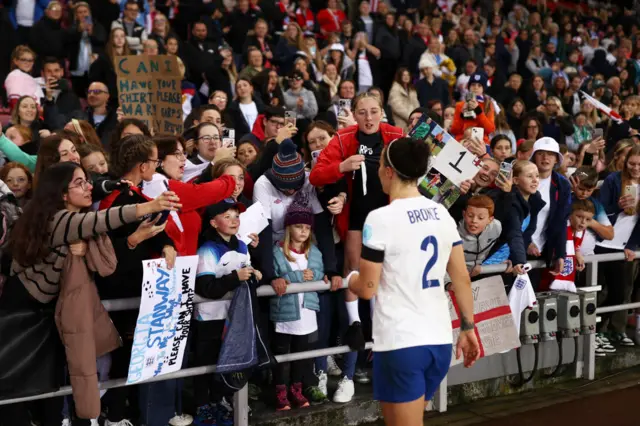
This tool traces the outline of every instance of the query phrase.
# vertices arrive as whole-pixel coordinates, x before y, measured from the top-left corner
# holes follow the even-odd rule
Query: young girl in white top
[[[274,246],[273,253],[274,271],[277,277],[283,278],[289,283],[302,283],[322,280],[324,276],[324,268],[320,251],[312,242],[312,228],[314,215],[303,193],[300,193],[287,210],[285,218],[285,235],[282,242]],[[279,292],[278,296],[271,299],[270,316],[275,325],[275,334],[273,338],[273,354],[278,355],[306,351],[312,349],[317,338],[318,327],[316,313],[319,309],[319,300],[316,292],[310,292],[294,294],[286,294]],[[313,373],[313,358],[289,363],[279,363],[274,370],[274,380],[276,387],[276,407],[278,411],[290,410],[292,405],[296,407],[307,407],[311,403],[315,405],[327,401],[326,395],[319,390],[317,377]]]

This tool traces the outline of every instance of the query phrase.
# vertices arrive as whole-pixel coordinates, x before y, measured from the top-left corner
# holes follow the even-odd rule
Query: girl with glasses
[[[28,96],[32,98],[37,102],[44,96],[43,90],[32,75],[36,54],[27,45],[19,45],[13,51],[11,57],[11,71],[7,76],[4,82],[10,107],[13,107],[21,96]]]

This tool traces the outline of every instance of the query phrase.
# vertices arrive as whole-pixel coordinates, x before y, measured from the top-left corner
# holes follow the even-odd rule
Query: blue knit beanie
[[[296,145],[288,138],[280,144],[278,153],[273,157],[272,168],[266,174],[273,185],[279,190],[299,190],[304,185],[305,179],[305,165],[301,156],[297,151]]]

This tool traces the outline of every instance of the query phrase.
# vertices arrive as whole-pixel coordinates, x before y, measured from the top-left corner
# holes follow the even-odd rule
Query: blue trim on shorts
[[[452,356],[452,343],[442,345],[427,345],[380,352],[374,352],[373,361],[373,377],[374,399],[386,403],[404,403],[414,401],[422,397],[426,400],[431,400],[439,385],[448,372]]]

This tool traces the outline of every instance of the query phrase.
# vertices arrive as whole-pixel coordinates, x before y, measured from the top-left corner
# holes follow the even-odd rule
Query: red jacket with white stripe
[[[353,155],[357,154],[359,143],[357,139],[358,126],[354,125],[340,130],[336,133],[326,148],[323,149],[316,164],[310,173],[309,180],[312,185],[319,187],[335,183],[352,173],[344,174],[340,172],[339,167],[341,162]],[[353,192],[353,184],[352,179],[347,179],[348,194],[347,201],[341,213],[336,219],[336,228],[341,238],[344,242],[348,228],[350,209],[350,202]],[[379,132],[381,133],[384,145],[386,146],[392,141],[404,136],[403,129],[381,122]]]

